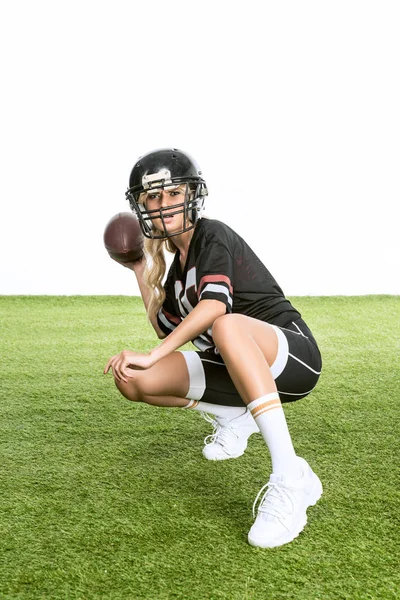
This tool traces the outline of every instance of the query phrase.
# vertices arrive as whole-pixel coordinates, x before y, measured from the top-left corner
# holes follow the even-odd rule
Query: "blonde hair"
[[[177,249],[170,239],[153,239],[145,238],[144,247],[146,259],[146,266],[144,272],[144,281],[150,293],[150,297],[147,309],[148,316],[156,316],[162,305],[165,299],[166,294],[163,285],[163,279],[165,274],[166,268],[165,250],[172,253],[176,253]]]

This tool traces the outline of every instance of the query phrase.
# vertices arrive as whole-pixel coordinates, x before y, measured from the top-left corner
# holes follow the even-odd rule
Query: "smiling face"
[[[187,184],[182,185],[171,185],[160,188],[152,189],[141,195],[141,202],[144,206],[148,217],[152,220],[146,221],[159,231],[164,232],[170,235],[183,230],[190,224],[185,206],[185,200],[187,193]]]

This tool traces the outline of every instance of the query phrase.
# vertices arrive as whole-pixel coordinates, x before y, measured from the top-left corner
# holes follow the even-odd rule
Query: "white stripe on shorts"
[[[277,335],[278,339],[278,350],[276,358],[274,362],[270,368],[272,375],[275,381],[278,376],[282,373],[286,366],[288,360],[289,354],[288,342],[286,337],[280,328],[274,325],[270,325],[275,331]]]
[[[321,371],[317,371],[313,369],[308,365],[304,362],[292,354],[289,353],[290,358],[291,357],[298,362],[311,371],[316,374],[319,375],[321,374]]]
[[[299,335],[308,339],[295,322],[292,321],[292,324],[297,328]],[[295,331],[294,333],[296,333]]]
[[[201,400],[204,394],[206,387],[205,372],[200,357],[196,351],[180,351],[185,359],[189,375],[189,390],[186,396],[186,398],[194,400]]]

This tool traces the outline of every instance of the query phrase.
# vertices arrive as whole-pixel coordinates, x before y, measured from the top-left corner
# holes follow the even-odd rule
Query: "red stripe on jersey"
[[[181,323],[181,319],[171,314],[164,309],[162,308],[161,310],[168,320],[172,322],[172,323],[179,324]]]
[[[227,284],[229,288],[230,293],[233,294],[233,288],[230,281],[229,277],[228,277],[224,275],[206,275],[201,278],[197,294],[199,298],[202,289],[206,283],[216,283],[223,282]]]

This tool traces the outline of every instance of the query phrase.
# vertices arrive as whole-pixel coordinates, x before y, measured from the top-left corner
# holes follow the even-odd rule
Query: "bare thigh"
[[[278,337],[273,327],[269,324],[241,314],[228,314],[220,317],[214,322],[212,333],[214,341],[224,361],[230,376],[237,390],[245,404],[268,393],[276,391],[275,383],[270,368],[276,359],[278,351]]]
[[[185,398],[189,389],[189,376],[185,360],[183,356],[180,352],[174,352],[159,361],[149,369],[145,370],[132,370],[132,376],[127,383],[114,381],[118,388],[124,396],[130,400],[146,402],[149,398],[156,397],[164,397]],[[187,404],[187,400],[181,403],[183,405]]]
[[[252,339],[260,349],[270,367],[276,359],[278,348],[278,341],[276,333],[274,329],[270,324],[248,316],[239,314],[227,314],[217,319],[213,326],[213,336],[217,346],[225,347],[227,351],[237,352],[248,338]]]

